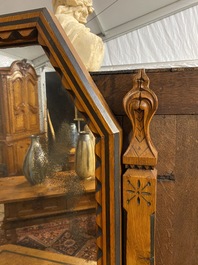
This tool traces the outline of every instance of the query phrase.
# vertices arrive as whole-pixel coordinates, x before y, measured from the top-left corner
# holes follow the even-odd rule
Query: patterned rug
[[[49,223],[31,226],[26,227],[17,229],[17,244],[23,246],[61,254],[64,254],[81,258],[96,261],[97,259],[96,232],[96,223],[94,214],[90,214],[86,215],[79,215],[77,216],[73,215],[65,219],[60,219]]]

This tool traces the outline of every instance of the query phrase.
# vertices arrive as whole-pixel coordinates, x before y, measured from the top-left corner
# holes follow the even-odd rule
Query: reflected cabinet
[[[1,176],[16,175],[22,174],[22,166],[24,157],[30,142],[29,135],[34,134],[40,134],[39,118],[38,87],[38,77],[34,69],[26,60],[13,62],[10,67],[0,68],[0,164]]]

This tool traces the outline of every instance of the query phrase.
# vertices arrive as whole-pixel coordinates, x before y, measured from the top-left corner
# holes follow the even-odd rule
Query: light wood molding
[[[61,264],[68,265],[96,265],[96,261],[88,261],[84,259],[64,255],[55,253],[51,253],[25,247],[9,244],[1,246],[0,247],[0,264],[3,265],[11,264],[16,265],[20,264],[21,265],[27,265],[25,264],[34,265],[49,265],[47,264],[53,265],[57,265]]]
[[[125,228],[125,232],[123,236],[125,239],[125,244],[126,244],[124,256],[126,257],[124,264],[129,265],[155,265],[154,239],[155,227],[156,198],[156,186],[157,172],[156,170],[128,169],[123,176],[123,202],[124,214],[123,223]]]

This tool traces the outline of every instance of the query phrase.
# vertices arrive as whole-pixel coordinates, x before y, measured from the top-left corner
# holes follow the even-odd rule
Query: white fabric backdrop
[[[105,57],[101,69],[102,71],[111,70],[115,70],[145,68],[182,67],[193,67],[198,66],[198,5],[148,25],[144,27],[109,41],[105,43]]]

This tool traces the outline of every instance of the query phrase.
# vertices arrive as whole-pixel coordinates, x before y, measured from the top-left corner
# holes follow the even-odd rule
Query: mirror
[[[97,263],[96,226],[95,174],[95,138],[82,115],[75,106],[69,93],[63,88],[60,78],[55,71],[48,61],[36,69],[38,81],[31,92],[31,87],[35,81],[32,76],[28,78],[28,69],[32,66],[34,71],[36,66],[26,62],[14,60],[10,67],[0,68],[0,75],[2,79],[1,96],[5,96],[5,89],[13,100],[11,104],[6,96],[4,100],[6,105],[12,104],[8,109],[14,114],[9,119],[3,118],[2,131],[6,131],[6,126],[16,122],[15,133],[9,131],[11,139],[16,133],[18,138],[14,140],[17,149],[25,143],[23,155],[20,149],[16,156],[20,156],[21,164],[13,154],[15,149],[3,152],[1,164],[5,166],[4,177],[4,182],[11,182],[12,195],[8,186],[6,190],[8,202],[12,197],[13,203],[5,204],[4,219],[5,227],[7,228],[5,242],[27,247],[84,259]],[[27,148],[30,144],[29,139],[31,134],[40,135],[40,142],[47,158],[47,177],[40,184],[32,185],[28,178],[24,178],[23,166]],[[25,113],[25,104],[32,107],[26,112],[29,120],[35,120],[34,114],[38,116],[36,120],[39,124],[36,128],[23,121]],[[22,204],[16,195],[20,190],[21,186],[24,194]],[[35,106],[39,105],[39,110],[33,109],[30,97],[34,99]],[[23,66],[18,69],[14,66],[16,62],[22,62]],[[25,50],[30,54],[36,47],[32,46]],[[18,52],[22,55],[24,48],[19,48]],[[41,190],[45,199],[40,198],[39,194]],[[6,145],[12,145],[12,141],[7,140]],[[9,49],[5,49],[6,54],[10,54]],[[10,217],[9,211],[12,211],[12,221]],[[1,116],[5,115],[2,109]],[[31,197],[34,191],[35,197]],[[62,207],[56,205],[62,203]],[[26,83],[24,88],[22,82]],[[34,176],[38,177],[39,172]],[[16,207],[17,211],[12,209]]]
[[[16,46],[24,46],[32,44],[38,44],[42,46],[56,71],[59,74],[63,87],[68,90],[73,100],[78,111],[82,113],[88,126],[95,137],[95,156],[96,160],[95,177],[96,189],[94,194],[96,201],[96,221],[97,233],[96,237],[97,247],[97,264],[110,265],[116,265],[121,264],[121,194],[120,190],[121,174],[120,160],[121,148],[121,130],[110,110],[94,83],[91,77],[80,60],[69,41],[54,17],[45,9],[30,11],[0,17],[0,48],[6,48]],[[35,209],[42,206],[35,204]],[[65,202],[59,203],[56,206],[60,206]],[[48,206],[50,209],[51,203]],[[28,209],[25,209],[27,214]]]

